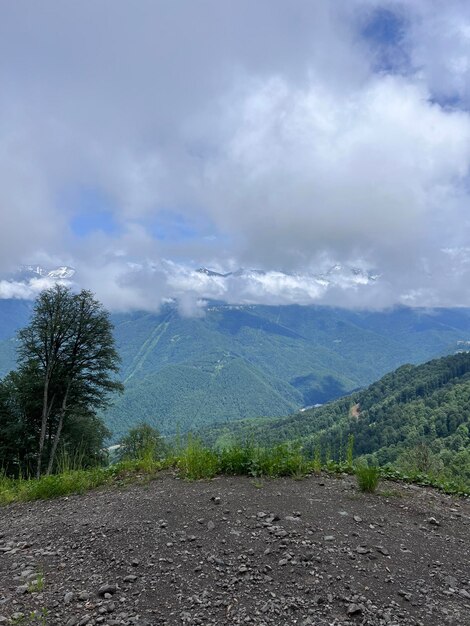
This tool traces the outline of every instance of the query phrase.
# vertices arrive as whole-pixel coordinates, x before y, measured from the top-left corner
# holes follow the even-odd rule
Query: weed
[[[404,496],[405,495],[401,492],[395,489],[385,489],[379,491],[378,494],[379,495],[386,498],[390,498],[392,497],[399,498],[403,498]]]
[[[39,572],[37,575],[36,579],[31,581],[28,586],[28,591],[31,593],[35,593],[35,592],[39,593],[43,591],[44,587],[44,577],[43,573]]]
[[[206,478],[212,478],[218,473],[219,463],[216,453],[202,444],[199,440],[189,437],[186,447],[181,450],[178,461],[178,465],[184,477],[192,480]]]
[[[351,433],[348,438],[348,440],[346,452],[346,465],[350,468],[352,468],[353,464],[353,459],[354,441],[354,437]]]
[[[11,619],[11,623],[20,626],[34,625],[37,626],[47,626],[47,622],[48,610],[44,606],[41,610],[35,610],[26,615],[22,613],[16,617]]]
[[[364,492],[370,493],[374,493],[378,486],[380,478],[380,469],[375,466],[371,466],[360,464],[356,467],[355,471],[357,482],[360,490]]]

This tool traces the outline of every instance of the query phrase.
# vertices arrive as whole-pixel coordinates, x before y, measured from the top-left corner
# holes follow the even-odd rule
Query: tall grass
[[[364,492],[370,493],[374,493],[378,486],[380,479],[380,469],[376,466],[370,466],[363,464],[358,464],[355,470],[356,479],[360,490]]]
[[[108,484],[121,484],[128,481],[153,478],[159,470],[171,467],[188,480],[209,479],[219,474],[250,476],[256,478],[289,476],[295,478],[301,478],[310,473],[318,473],[324,470],[334,473],[347,472],[356,474],[359,488],[366,492],[374,492],[377,488],[380,476],[394,479],[411,481],[412,479],[394,469],[380,468],[362,463],[353,468],[353,439],[349,438],[344,462],[333,462],[330,448],[326,448],[323,456],[321,445],[317,442],[313,451],[313,459],[307,458],[299,446],[284,444],[269,448],[255,445],[249,442],[232,445],[216,450],[205,445],[199,440],[191,436],[171,449],[167,449],[166,459],[157,459],[151,450],[143,450],[137,456],[106,467],[79,469],[79,458],[61,457],[58,462],[60,473],[35,479],[24,478],[12,479],[0,471],[0,505],[14,502],[54,498],[87,491]],[[437,487],[445,491],[469,495],[469,485],[441,483],[420,474],[418,483]]]
[[[219,472],[219,460],[217,454],[211,449],[205,446],[197,439],[189,436],[186,446],[181,449],[177,457],[177,464],[183,476],[189,479],[193,479],[212,478]]]

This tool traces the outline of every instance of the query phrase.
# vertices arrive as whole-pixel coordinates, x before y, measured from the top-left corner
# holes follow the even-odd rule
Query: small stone
[[[458,591],[459,595],[460,595],[465,598],[470,599],[470,593],[464,589],[461,589]]]
[[[440,522],[434,517],[431,517],[427,519],[427,522],[432,525],[436,526],[440,526]]]
[[[353,518],[356,523],[360,523],[362,522],[362,518],[360,516],[356,515],[354,515]]]
[[[17,586],[16,593],[19,595],[23,595],[27,593],[28,591],[28,586],[26,585],[22,585],[18,587]]]
[[[74,598],[74,593],[72,592],[66,592],[64,596],[64,603],[66,604],[70,604]]]
[[[135,575],[128,575],[123,579],[125,583],[126,582],[134,582],[136,581],[138,577]]]
[[[31,569],[26,569],[21,572],[21,577],[24,578],[28,578],[32,573],[33,575],[33,570]]]
[[[399,596],[403,597],[406,601],[410,601],[412,596],[411,595],[410,593],[403,590],[399,590],[398,593]]]
[[[98,593],[99,596],[105,596],[105,594],[109,594],[111,595],[115,594],[117,590],[117,586],[114,584],[104,584],[99,588]]]
[[[349,604],[346,610],[347,615],[351,616],[352,615],[356,615],[361,614],[363,610],[361,606],[353,603]]]
[[[210,532],[211,531],[215,529],[215,523],[211,520],[210,519],[207,523],[207,528]]]
[[[326,535],[328,536],[324,536],[324,541],[331,542],[329,541],[334,541],[335,537],[332,535]]]

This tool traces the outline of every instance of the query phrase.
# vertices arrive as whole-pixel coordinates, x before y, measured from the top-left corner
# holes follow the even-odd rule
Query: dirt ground
[[[221,477],[209,481],[187,482],[168,472],[149,483],[94,492],[53,501],[17,504],[0,509],[0,623],[76,626],[184,625],[195,624],[311,625],[470,626],[470,501],[447,496],[434,490],[384,482],[376,495],[359,493],[352,477],[312,476],[300,481],[289,479],[263,480],[240,477]]]

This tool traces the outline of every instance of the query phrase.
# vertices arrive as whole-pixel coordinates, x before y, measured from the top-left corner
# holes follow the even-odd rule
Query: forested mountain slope
[[[122,358],[122,377],[126,390],[104,417],[117,438],[137,422],[144,420],[160,428],[166,434],[249,417],[286,415],[302,407],[330,401],[368,384],[405,362],[417,363],[458,350],[470,340],[470,310],[426,310],[402,308],[379,312],[354,311],[316,306],[232,306],[221,303],[211,303],[200,317],[182,317],[175,306],[167,305],[158,313],[135,312],[112,315],[117,346]],[[14,365],[15,340],[11,339],[16,329],[27,322],[31,303],[2,300],[0,304],[0,376],[6,374]]]
[[[420,366],[404,365],[363,390],[319,407],[299,412],[288,417],[262,420],[245,420],[227,427],[214,428],[205,433],[206,438],[219,445],[231,439],[251,439],[259,443],[271,445],[288,441],[299,442],[307,452],[313,455],[318,445],[324,450],[329,449],[336,457],[344,447],[349,435],[353,435],[356,456],[370,454],[381,464],[395,461],[404,452],[425,443],[444,464],[458,464],[458,474],[470,475],[470,353],[462,353],[433,360]]]

